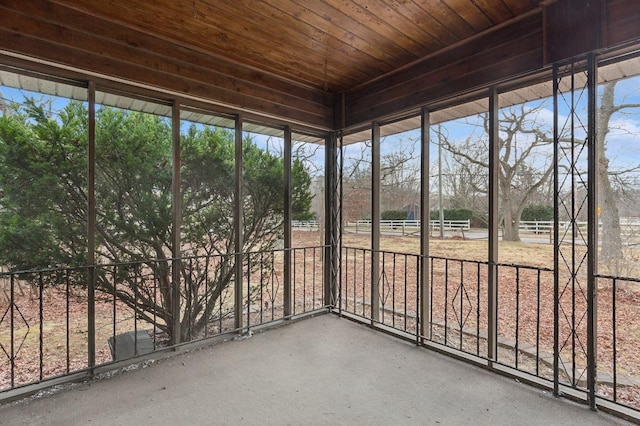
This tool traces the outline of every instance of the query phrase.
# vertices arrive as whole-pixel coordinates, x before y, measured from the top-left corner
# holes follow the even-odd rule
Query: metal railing
[[[580,350],[583,321],[561,321],[584,312],[580,302],[562,304],[560,324],[553,324],[556,299],[572,299],[571,294],[554,294],[554,271],[548,268],[431,256],[347,247],[341,249],[336,306],[325,306],[324,267],[327,246],[243,253],[241,328],[236,327],[234,254],[145,261],[129,263],[2,273],[0,279],[0,392],[76,373],[90,374],[93,368],[172,347],[171,324],[172,319],[166,277],[171,275],[171,265],[180,265],[180,343],[195,342],[228,333],[241,333],[285,318],[330,310],[426,345],[471,357],[486,366],[554,388],[556,379],[563,388],[585,395],[587,361]],[[598,399],[639,410],[640,364],[636,358],[640,317],[625,314],[626,322],[620,322],[621,313],[636,312],[640,279],[597,274],[598,286]],[[489,357],[489,268],[495,267],[497,292],[495,357]],[[554,333],[576,337],[577,344],[561,344],[554,353]],[[285,257],[291,258],[289,297],[285,297]],[[98,290],[93,308],[89,302],[87,285],[93,281]],[[428,268],[428,292],[421,292],[422,268]],[[372,259],[378,259],[378,268],[372,268]],[[421,300],[421,294],[428,294],[428,300]]]
[[[640,286],[640,279],[600,274],[596,274],[598,285],[598,333],[597,337],[598,347],[598,396],[616,403],[632,407],[636,410],[640,409],[640,362],[637,357],[640,338],[638,334],[640,327],[640,317],[637,313],[640,300],[639,294]],[[621,310],[635,314],[624,316],[627,321],[623,322],[619,320]]]
[[[380,307],[379,312],[379,318],[375,319],[378,323],[406,333],[418,334],[419,290],[419,282],[420,256],[380,251],[380,274],[378,281]],[[346,312],[365,320],[374,320],[372,316],[371,273],[372,250],[366,249],[344,247],[342,253],[342,272],[339,290],[340,294],[338,308],[340,313]]]
[[[93,368],[171,347],[174,343],[181,344],[203,340],[226,333],[245,333],[253,328],[290,317],[326,310],[323,297],[323,265],[326,246],[243,253],[243,274],[241,282],[243,297],[241,329],[236,328],[234,297],[236,285],[233,263],[236,258],[235,254],[202,256],[69,268],[57,268],[32,271],[4,272],[0,274],[0,400],[3,392],[75,373],[91,374]],[[179,336],[173,336],[170,282],[172,265],[180,265],[180,287]],[[285,298],[284,257],[291,256],[291,293]],[[96,289],[95,302],[90,304],[88,286],[92,281]],[[285,315],[285,300],[291,304],[290,314]]]
[[[554,389],[554,360],[558,365],[558,385],[586,396],[588,392],[586,380],[587,360],[577,348],[587,343],[561,344],[556,354],[554,350],[554,334],[583,336],[584,321],[569,322],[560,320],[557,331],[554,322],[554,269],[503,263],[495,264],[497,293],[496,354],[494,358],[489,357],[488,286],[490,263],[485,261],[468,260],[379,251],[379,277],[372,277],[373,250],[343,246],[341,258],[342,266],[339,289],[339,313],[421,343],[472,357],[484,365]],[[600,289],[598,303],[598,397],[640,411],[640,363],[635,355],[640,341],[637,331],[640,327],[640,317],[632,324],[621,324],[616,316],[620,309],[637,309],[640,279],[598,275]],[[420,269],[422,260],[428,262],[429,272],[428,310],[425,325],[421,330]],[[584,311],[577,301],[575,306],[563,305],[561,316],[573,317]],[[377,319],[370,301],[378,299],[379,303]],[[377,283],[378,297],[372,296],[373,281]],[[557,294],[558,298],[572,299],[571,294]],[[629,286],[637,286],[632,293]]]

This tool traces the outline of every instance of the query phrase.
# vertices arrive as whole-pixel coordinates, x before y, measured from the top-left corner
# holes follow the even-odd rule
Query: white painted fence
[[[318,220],[301,221],[293,220],[291,223],[292,228],[303,228],[316,229],[318,228],[320,224]]]
[[[413,228],[418,230],[421,226],[421,220],[380,220],[380,227],[395,229],[408,229]],[[443,220],[443,226],[445,230],[462,230],[466,231],[470,229],[470,220]],[[360,220],[355,222],[348,222],[345,226],[360,228],[371,228],[371,220]],[[432,230],[436,229],[440,229],[440,220],[430,220],[430,227]]]

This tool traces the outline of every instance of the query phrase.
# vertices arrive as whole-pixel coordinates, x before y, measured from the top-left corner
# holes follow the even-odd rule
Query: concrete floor
[[[216,345],[156,362],[149,367],[123,373],[107,379],[75,385],[61,392],[0,407],[0,425],[309,425],[332,424],[355,425],[590,425],[625,424],[612,417],[562,399],[556,400],[548,393],[410,344],[332,315],[324,315],[260,333],[250,338]]]

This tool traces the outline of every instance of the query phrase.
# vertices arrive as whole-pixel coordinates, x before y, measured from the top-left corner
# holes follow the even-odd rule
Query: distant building
[[[404,206],[403,205],[403,209],[407,211],[407,219],[405,220],[411,220],[411,221],[420,219],[420,206],[414,203],[410,203]]]

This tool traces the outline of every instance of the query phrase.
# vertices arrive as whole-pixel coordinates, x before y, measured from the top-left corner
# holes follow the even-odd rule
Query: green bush
[[[381,213],[381,219],[384,220],[407,220],[408,214],[406,210],[387,210],[382,212]]]
[[[545,205],[530,205],[525,208],[521,216],[521,221],[548,221],[553,220],[554,214],[553,210],[553,206]]]
[[[444,209],[444,220],[471,220],[473,216],[473,211],[466,209]],[[431,210],[430,215],[430,220],[439,220],[440,216],[439,210]]]

